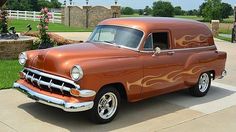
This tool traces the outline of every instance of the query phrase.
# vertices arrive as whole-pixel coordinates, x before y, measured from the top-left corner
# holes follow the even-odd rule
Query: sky
[[[185,10],[198,9],[202,2],[203,4],[204,0],[164,0],[166,1],[170,1],[173,5],[174,6],[180,6]],[[152,6],[152,3],[157,0],[118,0],[118,4],[122,6],[128,6],[137,9],[141,9],[145,8],[146,5],[151,6]],[[89,0],[89,4],[92,5],[99,5],[110,6],[110,5],[114,4],[114,0]],[[85,5],[86,1],[85,3],[86,0],[73,0],[73,3],[80,6]],[[232,6],[236,5],[236,0],[222,0],[222,2],[225,2],[231,4]],[[63,3],[64,0],[58,0]],[[69,0],[66,1],[69,3]]]

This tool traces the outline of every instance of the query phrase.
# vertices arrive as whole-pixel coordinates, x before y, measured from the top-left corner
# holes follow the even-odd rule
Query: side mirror
[[[156,47],[154,51],[153,57],[154,56],[155,56],[161,53],[161,49],[158,47]]]

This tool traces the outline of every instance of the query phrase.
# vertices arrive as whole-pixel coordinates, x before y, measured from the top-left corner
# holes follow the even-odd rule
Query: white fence
[[[7,10],[8,12],[8,17],[12,19],[20,19],[29,20],[38,21],[40,20],[39,15],[40,17],[40,12],[32,11],[25,11],[11,10]],[[52,17],[50,18],[50,22],[55,23],[61,23],[61,13],[49,12],[50,13]]]

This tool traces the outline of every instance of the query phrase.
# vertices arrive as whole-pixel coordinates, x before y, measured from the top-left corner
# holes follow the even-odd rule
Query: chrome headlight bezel
[[[70,75],[73,81],[80,81],[78,80],[82,79],[83,75],[83,71],[81,67],[82,66],[76,65],[74,66],[73,66],[70,72]]]
[[[20,65],[25,65],[28,58],[27,59],[27,55],[26,52],[21,52],[23,53],[20,53],[18,57],[18,61]]]

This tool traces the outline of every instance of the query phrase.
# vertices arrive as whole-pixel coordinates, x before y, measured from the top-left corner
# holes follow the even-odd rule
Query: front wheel
[[[106,87],[99,91],[95,98],[94,105],[92,109],[90,111],[89,115],[91,120],[96,123],[98,124],[102,124],[110,122],[114,119],[118,112],[120,103],[120,95],[116,88],[110,87]]]
[[[189,89],[190,90],[190,94],[196,97],[201,97],[205,96],[208,92],[210,88],[211,84],[211,78],[210,73],[206,72],[204,74],[203,72],[200,76],[196,85]]]

